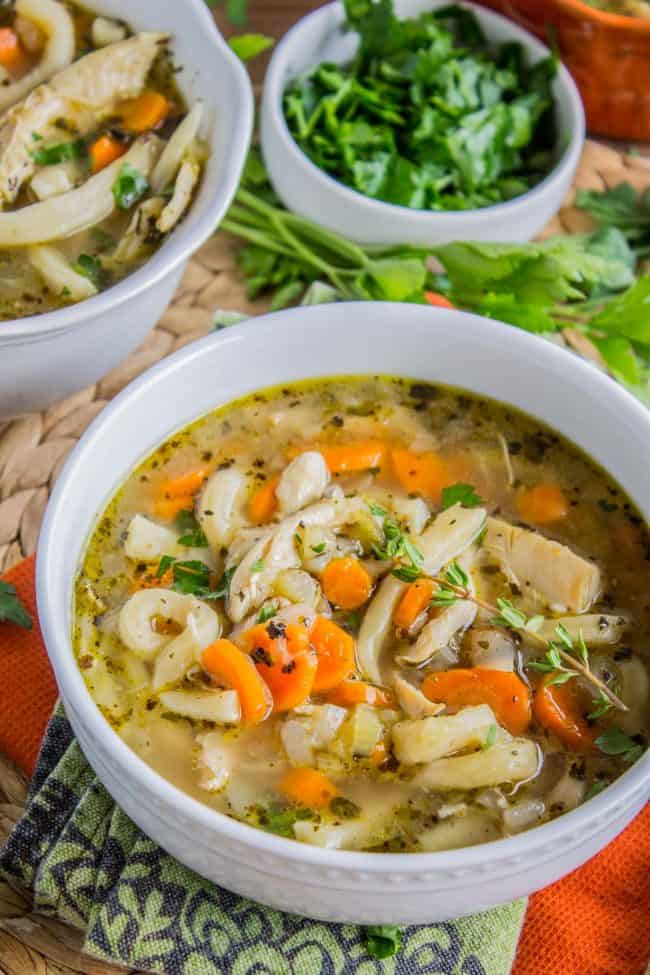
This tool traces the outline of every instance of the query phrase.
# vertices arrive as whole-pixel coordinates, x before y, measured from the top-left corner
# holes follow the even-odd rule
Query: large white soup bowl
[[[364,923],[422,923],[477,911],[527,894],[563,876],[593,855],[625,827],[647,800],[650,788],[650,753],[602,793],[566,815],[517,836],[466,849],[437,853],[385,854],[323,850],[271,835],[229,818],[188,797],[142,762],[109,726],[91,698],[73,657],[71,642],[73,581],[89,534],[105,504],[135,465],[171,433],[216,407],[262,387],[312,377],[351,374],[390,374],[452,385],[509,403],[548,423],[608,469],[647,517],[650,506],[650,469],[646,461],[650,432],[650,413],[610,379],[562,349],[516,329],[468,314],[413,305],[358,303],[286,310],[212,335],[189,346],[162,362],[123,391],[91,426],[71,455],[57,484],[44,521],[37,559],[37,596],[41,627],[68,715],[87,758],[113,797],[142,829],[179,860],[219,885],[280,909],[328,920]]]

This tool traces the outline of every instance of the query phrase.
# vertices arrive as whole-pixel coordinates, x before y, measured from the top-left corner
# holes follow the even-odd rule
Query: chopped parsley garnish
[[[258,613],[257,622],[262,624],[273,618],[278,613],[278,605],[273,603],[265,607],[262,607]]]
[[[367,952],[372,957],[378,959],[384,959],[393,956],[401,949],[403,937],[401,929],[393,925],[378,925],[366,927],[363,932],[363,938]]]
[[[22,604],[17,594],[15,586],[9,583],[0,580],[0,622],[10,622],[24,629],[32,629],[32,619]]]
[[[257,559],[252,565],[250,569],[251,573],[259,573],[263,571],[264,567],[264,559]]]
[[[103,276],[103,269],[99,258],[83,253],[78,256],[77,262],[73,265],[73,269],[79,274],[87,278],[95,285],[99,285]]]
[[[226,571],[215,589],[211,588],[211,570],[205,563],[199,560],[179,560],[174,557],[166,555],[161,558],[157,571],[157,577],[161,578],[171,568],[173,581],[171,587],[174,591],[207,600],[222,598],[228,595],[231,578],[235,571],[234,567]]]
[[[323,554],[326,548],[326,542],[322,542],[318,544],[310,546],[312,551],[317,555]]]
[[[598,777],[594,779],[586,793],[583,801],[586,801],[594,797],[604,790],[610,783],[606,780]]]
[[[491,724],[488,729],[485,740],[482,746],[483,750],[487,750],[493,746],[496,740],[497,732],[497,728],[496,724]]]
[[[128,210],[143,197],[149,188],[148,180],[140,171],[128,163],[123,163],[112,188],[113,196],[117,207],[122,210]]]
[[[285,808],[277,804],[272,804],[265,808],[259,808],[258,813],[258,823],[261,828],[269,832],[286,837],[294,837],[293,827],[296,822],[314,818],[314,814],[310,809],[295,807]]]
[[[612,726],[600,735],[595,741],[596,746],[606,755],[615,756],[621,756],[624,761],[631,764],[637,760],[642,754],[644,750],[643,745],[636,740],[625,734],[621,729],[616,726]]]
[[[329,810],[336,816],[343,819],[348,819],[357,818],[361,813],[361,808],[351,800],[341,796],[337,796],[330,801]]]
[[[179,512],[175,520],[176,527],[182,533],[178,540],[181,545],[200,548],[208,546],[208,542],[206,537],[199,525],[193,511],[185,509]]]
[[[444,510],[458,503],[467,508],[475,507],[482,504],[482,500],[472,485],[460,482],[442,489],[441,508]]]
[[[82,158],[86,155],[87,151],[85,142],[82,138],[68,142],[60,143],[35,149],[31,152],[31,156],[35,163],[40,166],[46,166],[58,164],[65,161]]]

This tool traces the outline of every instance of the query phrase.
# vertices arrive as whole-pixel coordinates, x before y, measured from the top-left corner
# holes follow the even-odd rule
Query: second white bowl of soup
[[[181,30],[176,4],[103,0],[87,8],[54,0],[19,0],[5,12],[3,27],[15,41],[22,59],[19,68],[4,78],[0,91],[0,258],[3,273],[0,300],[0,419],[43,407],[102,377],[142,341],[171,300],[189,256],[214,230],[236,189],[252,130],[252,93],[245,69],[220,35],[203,0],[186,0]]]
[[[649,414],[608,378],[548,343],[472,315],[390,304],[354,304],[281,312],[197,342],[148,373],[117,398],[81,441],[57,484],[43,529],[37,563],[39,616],[68,716],[91,764],[114,797],[139,826],[180,860],[220,885],[284,910],[337,921],[419,923],[470,913],[529,893],[557,879],[597,852],[628,823],[648,798],[647,717],[648,471],[640,460],[650,429]]]

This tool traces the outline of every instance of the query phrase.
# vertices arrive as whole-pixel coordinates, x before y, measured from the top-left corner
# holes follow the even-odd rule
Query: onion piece
[[[57,248],[47,245],[41,245],[28,248],[28,257],[31,263],[43,278],[50,291],[58,295],[64,293],[74,301],[84,300],[97,294],[97,289],[90,279],[74,270],[62,253]]]
[[[182,163],[184,157],[197,135],[203,114],[203,107],[201,103],[197,102],[176,129],[164,150],[154,169],[151,180],[152,189],[156,193],[160,193],[170,185]]]

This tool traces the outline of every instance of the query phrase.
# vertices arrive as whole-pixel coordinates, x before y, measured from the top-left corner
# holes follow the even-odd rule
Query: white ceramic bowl
[[[261,108],[261,141],[264,158],[274,187],[288,208],[362,244],[401,244],[428,245],[464,239],[517,242],[531,239],[557,211],[570,186],[584,145],[585,129],[584,113],[580,96],[568,71],[561,65],[555,84],[557,139],[557,162],[551,173],[533,189],[512,201],[476,210],[453,212],[419,211],[368,198],[327,175],[306,156],[291,136],[282,111],[282,95],[289,81],[324,60],[339,63],[351,61],[356,49],[355,35],[344,31],[345,18],[342,3],[331,3],[300,20],[275,49],[266,75]],[[532,63],[549,55],[548,49],[529,33],[498,14],[469,3],[459,4],[474,11],[488,39],[494,43],[520,41]],[[400,17],[413,17],[425,11],[448,5],[446,0],[396,0],[395,9]]]
[[[84,752],[109,791],[132,819],[171,854],[204,876],[228,888],[280,909],[328,920],[363,923],[421,923],[475,912],[532,892],[577,867],[611,840],[642,807],[650,792],[650,752],[595,799],[556,820],[515,837],[457,851],[415,854],[373,854],[318,849],[260,831],[215,812],[184,794],[144,764],[111,729],[92,700],[74,660],[70,641],[73,580],[89,533],[104,505],[132,468],[170,433],[215,407],[264,386],[317,376],[385,373],[450,384],[505,401],[544,420],[586,450],[615,476],[647,517],[650,510],[650,468],[646,462],[650,430],[650,412],[599,371],[549,343],[515,329],[468,314],[409,305],[358,303],[286,310],[206,337],[163,361],[122,392],[95,421],[72,454],[57,484],[43,524],[37,559],[37,599],[42,630],[66,709]]]
[[[109,16],[122,17],[137,30],[163,30],[172,34],[175,63],[184,67],[175,80],[190,103],[201,98],[206,110],[201,133],[210,146],[210,158],[197,196],[185,220],[143,267],[128,276],[122,282],[90,299],[61,310],[8,322],[0,322],[0,419],[41,408],[97,380],[127,356],[141,341],[162,315],[174,293],[189,257],[208,237],[223,216],[238,185],[252,133],[253,119],[253,94],[246,70],[220,35],[204,0],[183,0],[181,17],[177,0],[91,0],[90,9]]]

